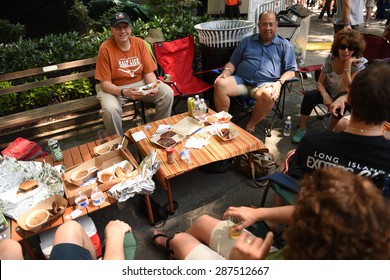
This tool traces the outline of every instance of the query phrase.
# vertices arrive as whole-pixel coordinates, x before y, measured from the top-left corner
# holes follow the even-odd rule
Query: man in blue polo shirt
[[[256,100],[250,121],[246,125],[246,130],[253,134],[256,126],[272,109],[275,101],[279,96],[281,88],[285,81],[294,78],[297,67],[293,48],[289,41],[276,34],[278,25],[277,16],[273,11],[267,11],[260,14],[258,23],[259,33],[247,37],[242,40],[235,50],[229,61],[225,66],[223,71],[216,79],[214,83],[214,100],[217,111],[228,111],[230,106],[230,97],[242,95],[249,95]]]

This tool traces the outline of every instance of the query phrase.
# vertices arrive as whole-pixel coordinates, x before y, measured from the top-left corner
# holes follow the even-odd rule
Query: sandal
[[[256,133],[252,130],[247,130],[245,131],[252,135],[254,135]]]
[[[173,237],[169,237],[165,234],[164,233],[157,230],[154,230],[152,233],[152,240],[154,244],[155,245],[163,251],[170,260],[176,260],[173,250],[170,249],[170,241],[171,241]],[[165,246],[163,246],[157,243],[156,240],[156,239],[160,237],[164,237],[167,238],[166,241]]]

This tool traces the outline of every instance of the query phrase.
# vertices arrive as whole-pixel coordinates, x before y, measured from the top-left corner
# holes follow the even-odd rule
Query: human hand
[[[130,226],[126,223],[122,221],[118,220],[112,220],[106,225],[105,230],[105,234],[106,238],[112,236],[118,237],[123,236],[128,232],[131,232],[132,230]]]
[[[271,89],[270,94],[271,99],[274,101],[275,101],[279,98],[281,87],[281,82],[280,84],[277,80],[276,82],[266,84],[265,86],[267,89]]]
[[[125,88],[127,89],[123,89],[123,93],[125,97],[134,100],[136,100],[144,96],[144,94],[143,93],[138,90],[140,89],[134,88]]]
[[[347,100],[347,94],[341,96],[332,102],[329,107],[329,111],[334,117],[339,118],[343,116],[345,111],[345,104]]]
[[[265,259],[269,252],[273,242],[273,232],[268,232],[264,240],[261,238],[257,238],[250,233],[246,232],[242,232],[240,236],[233,246],[230,253],[229,258],[231,260],[254,260]]]
[[[222,78],[223,79],[230,76],[230,75],[224,72],[223,72],[215,79],[214,83],[215,85],[217,81]]]
[[[235,228],[239,231],[244,229],[257,222],[257,218],[256,211],[257,209],[249,207],[229,207],[225,212],[222,217],[226,219],[230,217],[235,217],[239,218],[242,222]]]

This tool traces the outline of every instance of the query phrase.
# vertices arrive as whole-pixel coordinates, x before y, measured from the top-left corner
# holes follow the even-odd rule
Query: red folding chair
[[[369,61],[375,59],[381,59],[390,57],[390,43],[386,41],[387,40],[379,36],[372,34],[365,33],[363,35],[366,42],[366,48],[364,52],[363,53],[363,57],[364,57]]]
[[[187,37],[171,41],[159,42],[154,43],[153,47],[158,65],[162,68],[163,72],[170,75],[170,81],[164,81],[171,86],[175,94],[175,99],[172,110],[177,113],[175,109],[180,100],[189,98],[189,96],[203,93],[212,88],[214,86],[205,82],[200,78],[194,74],[193,65],[195,50],[194,40],[192,36],[187,36]]]

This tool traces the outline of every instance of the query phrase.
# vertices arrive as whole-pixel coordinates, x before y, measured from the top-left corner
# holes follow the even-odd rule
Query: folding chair
[[[174,89],[175,99],[172,110],[177,113],[175,108],[180,101],[189,97],[189,96],[203,93],[214,87],[213,86],[205,82],[193,73],[193,63],[195,51],[194,39],[191,35],[187,37],[171,41],[159,42],[153,44],[153,47],[158,65],[162,68],[163,72],[170,75],[170,81],[164,81]]]
[[[282,87],[279,97],[275,102],[275,104],[272,110],[274,112],[271,123],[270,127],[266,128],[257,123],[257,125],[264,133],[267,137],[271,137],[271,132],[273,128],[276,115],[281,119],[285,118],[284,117],[285,99],[286,92],[291,92],[292,83],[298,81],[297,77],[286,81]],[[255,102],[253,98],[246,96],[238,96],[233,98],[233,106],[231,106],[231,113],[233,113],[235,105],[237,105],[240,107],[243,114],[237,121],[239,121],[252,113]]]
[[[369,61],[375,59],[381,59],[390,57],[390,43],[386,41],[387,40],[379,36],[372,34],[365,33],[363,34],[362,34],[366,42],[366,48],[364,52],[363,53],[363,57],[364,57]]]
[[[302,90],[301,91],[304,95],[306,91],[303,81],[303,80],[308,78],[309,74],[310,76],[312,72],[314,72],[314,76],[316,81],[318,81],[322,65],[323,64],[317,64],[319,65],[314,65],[302,67],[299,67],[297,71],[300,81]],[[332,115],[326,111],[322,106],[321,104],[317,104],[314,108],[314,111],[316,115],[316,119],[310,121],[306,124],[308,125],[318,120],[322,122],[321,123],[324,129],[328,128],[324,122],[324,119],[329,117]]]

